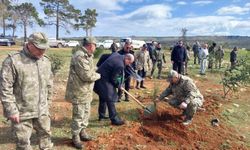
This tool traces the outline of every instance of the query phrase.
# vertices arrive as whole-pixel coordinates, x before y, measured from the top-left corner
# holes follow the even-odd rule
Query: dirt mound
[[[104,148],[109,149],[123,149],[121,150],[144,149],[165,150],[172,149],[217,149],[247,149],[247,148],[235,141],[239,141],[238,137],[233,130],[226,126],[222,123],[217,127],[211,126],[210,120],[215,116],[219,116],[219,110],[218,103],[213,100],[206,97],[206,101],[204,105],[206,112],[198,112],[190,126],[185,126],[181,124],[183,120],[181,111],[170,107],[163,111],[159,111],[155,114],[149,117],[143,116],[143,112],[141,110],[140,113],[139,122],[128,122],[127,126],[121,127],[118,131],[111,134],[107,136],[101,136],[95,141],[91,142],[87,144],[88,149],[99,149],[101,144]]]

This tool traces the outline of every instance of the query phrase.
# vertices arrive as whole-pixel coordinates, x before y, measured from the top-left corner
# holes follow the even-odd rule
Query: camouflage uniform
[[[142,81],[140,83],[142,88],[144,87],[145,89],[144,85],[144,81],[147,73],[150,69],[151,67],[151,61],[149,53],[147,50],[142,50],[138,51],[135,55],[135,62],[136,70],[138,70],[138,74],[141,78],[142,76]],[[136,87],[138,88],[139,84],[139,81],[137,81],[137,83]]]
[[[216,44],[211,46],[210,46],[208,50],[209,54],[208,57],[208,68],[213,69],[213,67],[215,60],[215,48]]]
[[[220,48],[216,51],[215,52],[215,67],[218,68],[218,64],[219,64],[219,68],[221,68],[221,65],[223,60],[224,54],[224,50]]]
[[[153,50],[153,54],[155,58],[156,62],[157,63],[153,63],[152,69],[151,72],[151,76],[153,76],[154,71],[157,64],[158,70],[158,78],[162,77],[161,76],[161,74],[163,63],[163,62],[166,63],[164,52],[160,49],[156,48],[157,49]]]
[[[20,122],[18,123],[12,122],[13,130],[15,134],[17,147],[15,149],[22,150],[29,150],[33,148],[30,145],[30,139],[32,132],[33,128],[37,131],[39,138],[39,145],[40,149],[51,149],[53,145],[51,142],[50,118],[49,115],[49,106],[51,102],[52,94],[52,86],[53,82],[52,77],[51,64],[47,56],[44,56],[39,59],[34,58],[30,53],[26,47],[21,51],[10,55],[3,61],[0,78],[0,93],[2,104],[3,104],[4,114],[6,118],[10,118],[10,116],[16,115],[20,117]]]
[[[70,101],[73,105],[72,120],[71,129],[72,127],[72,135],[79,135],[82,129],[84,129],[88,126],[88,122],[90,115],[91,104],[93,95],[93,92],[94,82],[100,78],[100,74],[96,73],[96,70],[93,61],[93,55],[89,55],[84,47],[77,47],[77,48],[71,59],[70,69],[67,86],[65,99]]]
[[[169,87],[164,91],[161,94],[159,98],[160,100],[164,100],[163,99],[171,94],[173,94],[173,98],[172,98],[167,102],[172,106],[178,108],[179,105],[183,102],[187,103],[187,107],[185,111],[184,112],[185,114],[188,118],[192,118],[195,113],[197,109],[197,108],[202,106],[204,100],[203,97],[200,92],[195,85],[193,81],[193,80],[188,77],[181,75],[180,74],[180,79],[178,83],[176,84],[170,83]]]

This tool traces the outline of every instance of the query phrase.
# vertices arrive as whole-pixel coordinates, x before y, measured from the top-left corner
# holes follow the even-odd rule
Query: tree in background
[[[187,42],[187,37],[186,39],[188,29],[186,28],[182,28],[181,31],[181,41],[182,39],[184,44],[185,43]]]
[[[10,16],[9,9],[10,5],[10,1],[8,0],[0,0],[0,18],[1,20],[0,25],[3,29],[2,37],[3,36],[5,36],[6,28],[7,28],[6,21],[9,16]]]
[[[44,24],[43,20],[39,18],[38,13],[36,10],[36,8],[31,4],[33,3],[27,3],[27,2],[13,7],[16,7],[14,8],[19,18],[20,18],[19,23],[20,24],[23,26],[24,34],[24,42],[26,42],[27,36],[27,27],[30,26],[32,27],[34,24],[35,21],[39,26],[45,25]]]
[[[42,0],[42,2],[40,2],[40,5],[44,7],[44,11],[45,15],[47,15],[46,19],[48,20],[47,25],[55,25],[56,27],[56,39],[60,38],[59,37],[59,28],[61,27],[67,30],[65,31],[68,33],[69,33],[68,26],[69,25],[73,26],[78,20],[80,14],[80,10],[74,8],[74,6],[70,4],[68,0]]]
[[[97,15],[96,9],[92,9],[92,10],[88,8],[89,9],[85,10],[85,14],[79,17],[79,24],[76,24],[75,27],[76,29],[83,28],[81,29],[85,30],[86,34],[86,36],[92,36],[92,30],[96,25],[97,19],[98,13]]]
[[[6,29],[12,29],[12,37],[15,37],[16,28],[17,28],[18,21],[20,21],[20,16],[18,14],[15,6],[11,6],[10,8],[10,12],[9,10],[10,15],[8,19],[9,22],[8,23],[6,27],[8,28]]]

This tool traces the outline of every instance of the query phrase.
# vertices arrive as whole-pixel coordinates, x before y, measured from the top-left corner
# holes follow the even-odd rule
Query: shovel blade
[[[144,109],[144,114],[145,116],[149,116],[153,114],[154,114],[154,113],[156,110],[156,105],[154,104],[152,104],[150,105],[145,108]]]

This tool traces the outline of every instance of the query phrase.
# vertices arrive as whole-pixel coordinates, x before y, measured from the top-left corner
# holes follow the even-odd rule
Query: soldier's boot
[[[93,137],[88,134],[87,133],[83,128],[80,133],[80,137],[81,141],[90,141],[94,139]]]
[[[72,136],[72,140],[73,146],[77,149],[83,149],[84,147],[85,146],[81,143],[80,136],[78,135],[74,135]]]
[[[140,89],[139,85],[139,81],[137,81],[136,84],[136,89]]]
[[[146,87],[144,85],[144,81],[141,81],[140,89],[141,88],[146,89]]]

